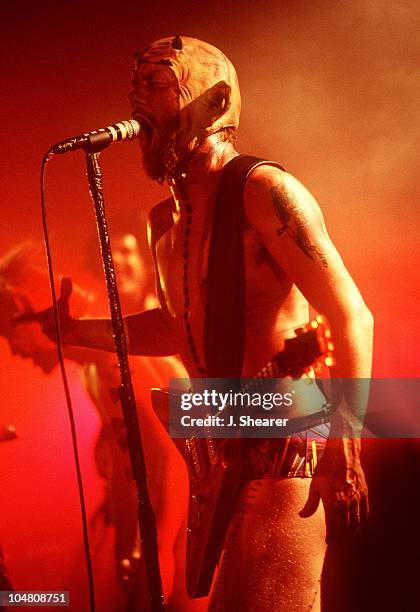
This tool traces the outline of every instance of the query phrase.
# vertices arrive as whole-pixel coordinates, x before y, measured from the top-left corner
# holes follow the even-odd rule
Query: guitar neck
[[[305,369],[313,364],[325,351],[319,350],[318,341],[315,330],[311,329],[300,336],[292,340],[292,344],[288,344],[283,351],[276,354],[254,377],[241,387],[243,390],[250,391],[253,389],[257,389],[263,385],[263,380],[269,378],[279,378],[287,376],[300,377]],[[309,344],[312,350],[308,351]]]
[[[258,389],[263,384],[263,380],[267,378],[277,378],[286,376],[288,373],[286,366],[286,364],[280,364],[278,358],[274,358],[276,359],[271,360],[250,380],[245,384],[241,386],[241,391],[246,391],[246,392]]]

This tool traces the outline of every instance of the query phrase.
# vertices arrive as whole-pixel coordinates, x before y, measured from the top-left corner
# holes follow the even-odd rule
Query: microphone
[[[114,142],[121,142],[134,139],[138,136],[140,129],[140,124],[134,119],[127,121],[123,121],[107,127],[78,136],[73,137],[60,142],[52,146],[49,151],[50,154],[62,154],[79,149],[83,149],[88,153],[98,152],[107,147]]]

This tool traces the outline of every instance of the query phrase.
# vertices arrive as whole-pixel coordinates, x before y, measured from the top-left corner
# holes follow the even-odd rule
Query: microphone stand
[[[138,518],[141,548],[145,561],[149,596],[152,612],[159,612],[165,610],[165,606],[159,564],[156,523],[147,485],[146,470],[136,405],[128,360],[127,340],[125,333],[111,250],[105,211],[101,171],[99,163],[99,147],[93,147],[89,145],[85,146],[87,166],[87,173],[91,194],[94,204],[101,251],[104,268],[114,339],[120,372],[121,382],[119,393],[126,431],[128,448],[133,478],[136,484],[138,503]]]

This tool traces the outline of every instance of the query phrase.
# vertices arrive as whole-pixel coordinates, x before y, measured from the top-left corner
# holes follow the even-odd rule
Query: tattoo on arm
[[[314,261],[318,257],[324,267],[328,267],[328,263],[325,254],[311,241],[308,230],[308,222],[306,221],[298,204],[289,198],[285,197],[283,189],[280,185],[272,187],[270,191],[275,213],[281,223],[281,227],[277,231],[278,237],[285,233],[291,237],[306,256]],[[290,221],[293,215],[296,228],[290,226]]]

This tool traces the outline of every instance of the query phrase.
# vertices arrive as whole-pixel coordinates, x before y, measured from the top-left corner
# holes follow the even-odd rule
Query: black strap
[[[244,220],[243,194],[247,177],[254,168],[260,165],[270,165],[283,168],[276,163],[251,156],[239,155],[231,160],[225,167],[222,174],[215,204],[207,270],[207,298],[204,328],[204,349],[207,378],[225,378],[238,379],[241,375],[246,343],[245,308],[246,286],[244,248]]]

